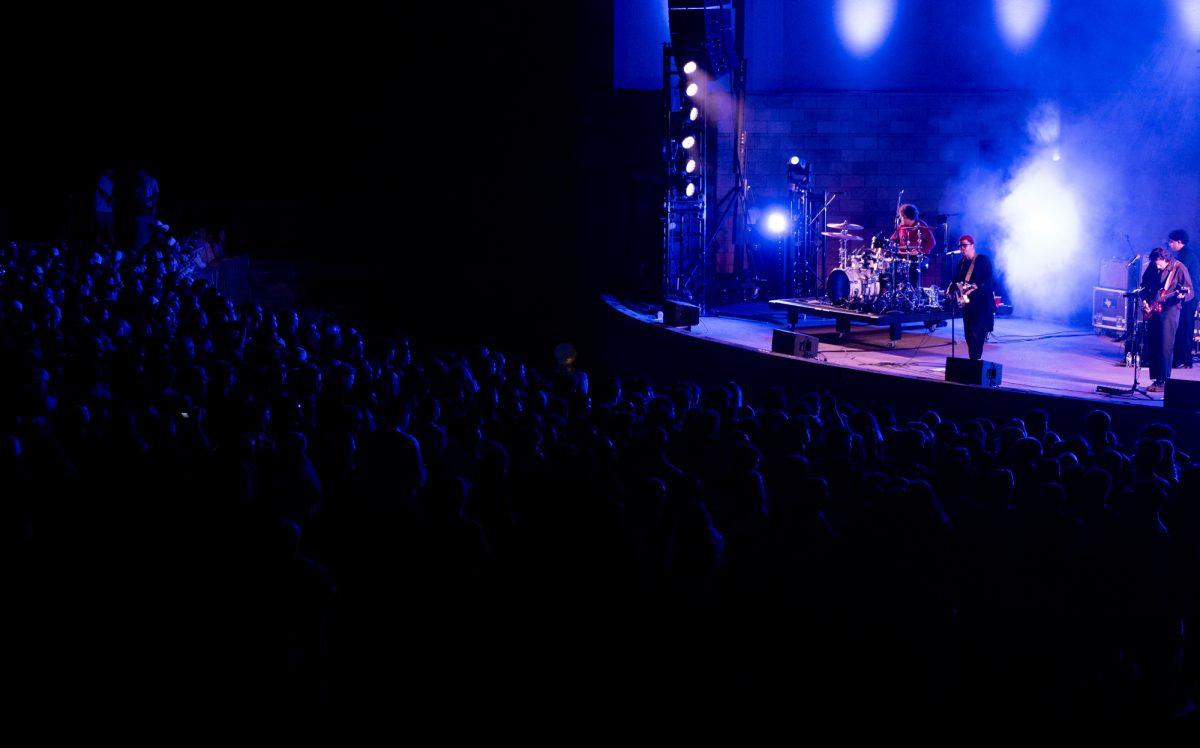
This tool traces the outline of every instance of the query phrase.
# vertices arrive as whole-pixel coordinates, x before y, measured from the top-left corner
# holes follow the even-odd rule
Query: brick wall
[[[934,214],[959,212],[947,190],[967,169],[987,161],[991,148],[1024,136],[1025,115],[1029,105],[1028,95],[1003,92],[945,94],[880,92],[812,92],[748,95],[746,104],[747,152],[747,176],[757,201],[787,203],[786,164],[791,155],[798,155],[814,164],[812,183],[815,189],[846,192],[831,207],[831,220],[847,220],[864,225],[864,235],[891,229],[899,189],[905,189],[904,201],[916,204],[926,220],[932,221]],[[723,125],[719,141],[718,189],[723,193],[732,183],[732,128]],[[968,229],[950,220],[952,233]]]

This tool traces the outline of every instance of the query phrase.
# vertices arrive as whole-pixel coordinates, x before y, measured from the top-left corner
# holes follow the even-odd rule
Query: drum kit
[[[880,314],[897,311],[905,313],[943,307],[943,291],[934,286],[921,288],[921,274],[928,269],[929,255],[877,235],[864,247],[857,246],[867,240],[853,232],[862,231],[864,227],[847,221],[828,224],[822,235],[838,242],[838,265],[830,272],[826,281],[826,295],[833,305],[867,313]]]

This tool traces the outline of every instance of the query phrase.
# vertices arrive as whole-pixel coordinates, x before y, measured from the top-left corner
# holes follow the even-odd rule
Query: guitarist
[[[962,312],[970,360],[981,360],[987,334],[993,330],[994,322],[993,271],[990,259],[976,251],[973,237],[967,233],[959,238],[958,247],[962,255],[946,295],[955,299]]]
[[[1150,375],[1153,381],[1147,391],[1161,392],[1171,372],[1176,335],[1180,322],[1181,304],[1195,297],[1191,276],[1184,264],[1172,258],[1169,252],[1157,247],[1150,255],[1150,262],[1159,271],[1156,279],[1153,273],[1146,273],[1151,283],[1141,291],[1143,313],[1147,316],[1148,347]]]
[[[1194,320],[1197,307],[1197,300],[1194,295],[1192,300],[1180,303],[1181,313],[1175,341],[1173,368],[1193,368],[1193,355]],[[1189,247],[1189,237],[1185,230],[1177,229],[1170,232],[1168,239],[1168,247],[1174,254],[1175,259],[1183,264],[1193,280],[1200,279],[1200,259],[1195,251]]]

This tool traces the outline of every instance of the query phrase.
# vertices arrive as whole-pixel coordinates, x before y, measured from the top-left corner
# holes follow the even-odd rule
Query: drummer
[[[931,227],[919,218],[919,212],[913,204],[904,204],[899,207],[897,227],[889,239],[899,247],[900,254],[912,256],[928,256],[935,247],[936,241]]]

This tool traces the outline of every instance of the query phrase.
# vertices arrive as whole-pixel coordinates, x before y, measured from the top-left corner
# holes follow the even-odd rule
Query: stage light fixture
[[[781,236],[788,230],[789,222],[788,216],[783,211],[771,211],[766,218],[766,227],[768,232],[777,236]]]
[[[688,175],[698,175],[700,162],[697,156],[686,151],[681,150],[676,154],[675,161],[675,171]]]
[[[688,181],[685,186],[684,192],[687,197],[693,197],[696,192],[696,183],[692,181]]]
[[[680,142],[681,147],[685,149],[689,150],[695,146],[696,140],[695,136],[689,134],[682,138]]]
[[[789,161],[787,169],[787,180],[790,187],[794,188],[808,185],[811,178],[812,171],[812,167],[811,163],[804,160],[797,156],[793,156]]]
[[[688,115],[689,121],[693,122],[697,120],[699,116],[699,111],[698,107],[693,106],[690,110]]]
[[[694,82],[690,82],[686,87],[685,92],[688,97],[695,97],[699,90],[698,84]]]
[[[698,68],[697,62],[693,61],[689,61],[684,64],[683,68],[683,72],[688,75],[695,73]]]

